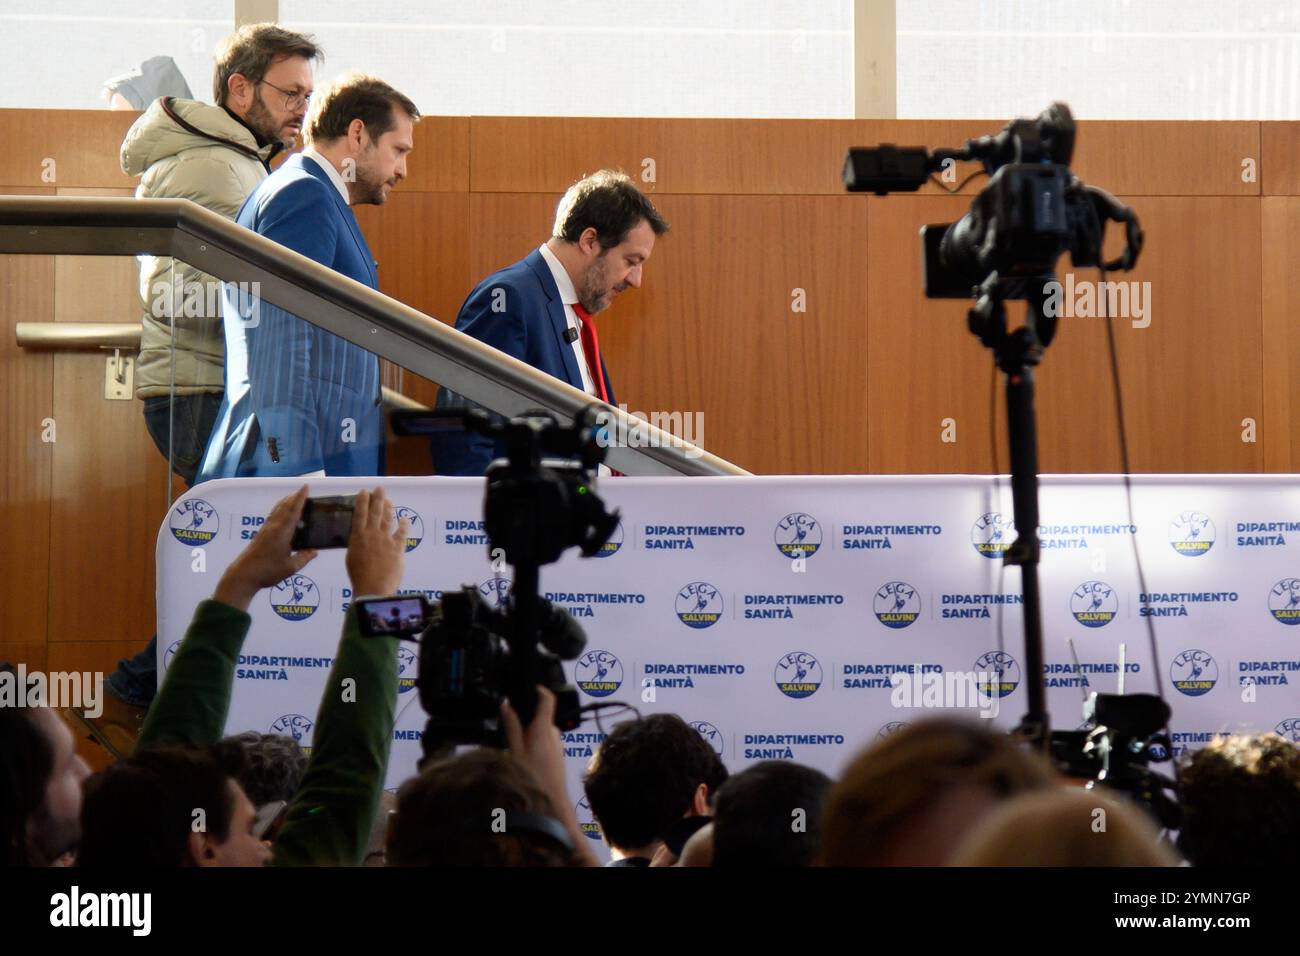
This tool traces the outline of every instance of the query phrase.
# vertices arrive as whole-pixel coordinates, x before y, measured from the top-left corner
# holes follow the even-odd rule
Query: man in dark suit
[[[226,347],[225,397],[197,479],[201,481],[217,477],[311,475],[371,475],[382,474],[384,438],[378,358],[366,350],[265,302],[246,303],[227,285],[223,313]],[[287,160],[254,191],[238,213],[238,223],[372,288],[378,288],[376,264],[349,206],[384,203],[391,188],[404,177],[418,111],[408,98],[374,77],[351,73],[334,81],[314,97],[304,136],[308,148]]]
[[[527,257],[485,278],[471,293],[459,311],[456,328],[605,402],[616,403],[599,347],[593,316],[607,308],[616,296],[630,287],[640,287],[644,265],[653,250],[656,237],[668,231],[668,224],[626,174],[604,169],[573,184],[560,201],[551,238]],[[504,455],[504,447],[487,437],[469,434],[438,435],[433,442],[434,469],[441,475],[482,476],[491,460]],[[467,404],[462,397],[444,388],[439,391],[438,407],[453,408]]]

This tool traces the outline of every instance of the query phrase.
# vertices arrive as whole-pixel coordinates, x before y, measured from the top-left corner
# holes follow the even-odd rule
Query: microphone
[[[575,328],[569,327],[564,331],[563,336],[566,343],[571,344],[579,338],[579,331]]]

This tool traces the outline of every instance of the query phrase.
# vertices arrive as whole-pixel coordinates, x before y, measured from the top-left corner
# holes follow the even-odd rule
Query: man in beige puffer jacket
[[[312,61],[321,55],[312,38],[267,23],[242,26],[222,43],[214,60],[214,106],[169,96],[153,102],[131,127],[121,147],[121,167],[129,176],[141,175],[137,198],[188,199],[233,220],[247,197],[269,173],[271,158],[293,144],[301,128],[313,86]],[[170,257],[142,257],[140,281],[144,310],[141,350],[137,366],[137,396],[143,399],[146,425],[156,445],[188,485],[192,485],[221,402],[224,386],[224,344],[219,281]],[[145,711],[158,690],[156,637],[132,659],[122,661],[106,681],[102,712],[93,718],[81,708],[67,711],[77,724],[119,758],[131,754]]]
[[[245,199],[269,173],[271,159],[282,149],[291,147],[301,128],[313,84],[311,61],[320,55],[312,39],[271,24],[244,25],[218,49],[214,74],[215,106],[166,96],[152,103],[129,130],[121,148],[121,167],[129,175],[142,177],[136,197],[187,199],[234,220]],[[136,372],[137,396],[144,400],[146,423],[156,444],[186,483],[191,485],[222,397],[224,344],[218,280],[170,257],[142,257],[140,287],[144,308],[141,349]]]

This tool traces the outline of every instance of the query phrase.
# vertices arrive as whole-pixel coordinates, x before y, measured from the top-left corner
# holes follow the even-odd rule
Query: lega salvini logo
[[[875,594],[873,602],[874,613],[880,623],[892,629],[900,629],[910,626],[919,618],[921,609],[919,596],[915,588],[906,582],[892,581],[881,586]]]
[[[705,582],[693,582],[680,589],[676,596],[675,607],[676,613],[680,621],[690,627],[700,629],[712,626],[722,617],[724,608],[722,596],[717,588]]]
[[[408,530],[405,550],[409,553],[419,546],[425,535],[425,530],[422,518],[414,509],[404,506],[399,506],[394,509],[395,518],[398,522],[403,518],[408,519]]]
[[[1072,593],[1070,600],[1070,611],[1077,622],[1087,627],[1094,628],[1103,627],[1117,617],[1119,608],[1118,596],[1112,586],[1100,581],[1087,581],[1077,587]]]
[[[491,608],[499,610],[505,607],[513,583],[502,576],[496,576],[479,584],[480,595]]]
[[[784,517],[778,522],[774,534],[774,541],[779,552],[792,560],[802,558],[811,557],[822,545],[822,535],[821,526],[814,517],[805,513],[792,513]]]
[[[296,574],[270,588],[269,600],[273,610],[283,619],[295,622],[305,620],[314,614],[320,604],[320,594],[316,583],[306,575]]]
[[[1007,697],[1016,690],[1020,681],[1020,669],[1016,660],[1006,651],[990,651],[980,656],[976,661],[973,669],[976,673],[990,675],[988,682],[977,682],[977,690],[986,697]]]
[[[574,671],[575,683],[582,692],[597,698],[610,696],[620,688],[624,678],[623,668],[618,657],[606,650],[593,650],[585,653],[575,662]]]
[[[406,694],[416,686],[418,671],[418,659],[414,651],[403,645],[399,645],[397,653],[398,687],[399,694]]]
[[[973,525],[971,531],[971,541],[974,548],[981,556],[991,559],[1000,559],[1009,548],[1014,535],[1014,529],[1011,521],[998,512],[991,512],[980,516]]]
[[[1276,583],[1270,590],[1268,604],[1270,612],[1274,619],[1280,623],[1293,626],[1300,624],[1300,579],[1294,578],[1286,578]]]
[[[1294,744],[1300,744],[1300,717],[1292,717],[1279,722],[1274,729],[1275,733]]]
[[[882,740],[900,731],[908,726],[908,722],[898,721],[892,721],[883,725],[876,734],[876,739]]]
[[[1215,527],[1211,519],[1207,514],[1197,511],[1187,511],[1180,513],[1169,525],[1169,542],[1177,553],[1190,557],[1199,557],[1209,552],[1215,541]]]
[[[624,528],[620,520],[610,538],[591,556],[597,558],[607,558],[617,553],[623,545],[624,541]]]
[[[270,727],[269,733],[292,737],[302,748],[306,753],[310,754],[314,724],[312,720],[302,714],[285,714],[275,720]]]
[[[714,751],[719,758],[723,758],[725,754],[725,748],[724,737],[714,724],[704,721],[692,721],[689,725],[696,730]]]
[[[601,831],[588,802],[584,795],[575,806],[575,814],[580,830],[588,839],[599,842],[602,838]]]
[[[184,544],[191,546],[204,546],[215,537],[219,529],[219,518],[214,507],[203,499],[191,498],[177,502],[169,514],[169,528],[175,539]]]
[[[1218,669],[1214,658],[1207,652],[1197,649],[1189,649],[1181,652],[1171,663],[1170,678],[1173,685],[1179,692],[1192,697],[1201,696],[1212,690],[1218,679]]]
[[[823,671],[819,662],[810,652],[796,651],[785,654],[777,663],[774,672],[774,678],[777,688],[789,698],[802,699],[812,696],[819,688],[823,682]]]

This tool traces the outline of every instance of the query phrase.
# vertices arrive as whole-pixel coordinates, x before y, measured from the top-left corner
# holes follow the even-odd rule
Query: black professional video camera
[[[1075,731],[1056,731],[1051,734],[1050,755],[1057,768],[1068,775],[1089,779],[1089,788],[1102,787],[1123,793],[1145,808],[1164,829],[1175,830],[1180,826],[1182,817],[1174,780],[1150,768],[1151,763],[1172,760],[1172,742],[1163,730],[1168,724],[1171,709],[1160,697],[1149,694],[1102,694],[1093,692],[1084,703],[1084,719],[1091,727]]]
[[[363,601],[359,616],[368,634],[419,635],[420,657],[417,683],[421,704],[429,718],[422,740],[426,761],[460,744],[505,746],[498,712],[504,698],[527,726],[537,711],[536,686],[545,686],[557,696],[555,724],[565,731],[580,725],[578,690],[567,683],[560,661],[577,659],[586,645],[586,635],[568,613],[538,596],[540,566],[555,562],[569,548],[578,547],[586,557],[596,554],[619,524],[619,512],[609,513],[593,488],[594,471],[603,460],[606,450],[598,443],[594,406],[584,411],[569,429],[560,426],[551,414],[537,410],[507,421],[479,410],[395,412],[391,420],[398,435],[424,435],[456,429],[473,431],[504,441],[508,456],[488,469],[484,512],[489,554],[512,566],[515,576],[509,595],[498,609],[489,607],[472,585],[447,594],[432,609],[419,597]]]
[[[932,298],[978,298],[970,317],[971,331],[991,346],[1001,331],[998,305],[1004,300],[1030,300],[1032,311],[1051,295],[1044,287],[1055,280],[1056,262],[1067,250],[1075,267],[1104,265],[1105,270],[1128,270],[1136,263],[1144,238],[1135,214],[1102,189],[1081,183],[1069,168],[1075,141],[1075,125],[1067,105],[1056,102],[1035,119],[1015,119],[997,134],[971,140],[961,149],[900,148],[891,144],[850,150],[844,166],[844,182],[849,191],[884,193],[918,190],[929,178],[958,162],[979,161],[990,178],[963,218],[954,223],[928,225],[922,229],[925,269],[925,294]],[[1119,258],[1103,263],[1102,251],[1106,221],[1123,222],[1126,227],[1126,248]],[[1055,316],[1038,307],[1033,329],[1042,348],[1048,346],[1055,332]]]

